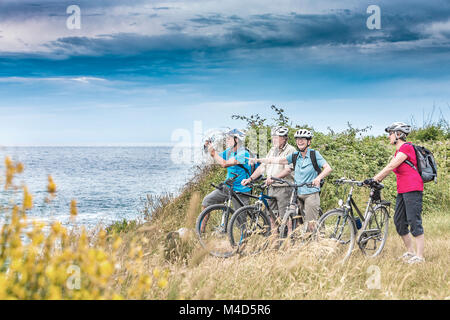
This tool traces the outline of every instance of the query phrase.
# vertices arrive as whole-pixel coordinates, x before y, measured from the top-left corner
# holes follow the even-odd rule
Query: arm
[[[408,157],[407,155],[401,152],[398,152],[397,154],[384,169],[379,172],[373,179],[376,181],[380,182],[386,178],[389,174],[392,171],[402,164]]]
[[[237,165],[239,162],[234,158],[227,160],[224,159],[219,155],[211,144],[208,144],[208,151],[209,151],[211,156],[214,160],[217,163],[223,168],[225,168]]]
[[[213,159],[223,168],[225,168],[237,165],[239,162],[234,158],[227,160],[225,160],[214,151],[211,155],[212,155]]]
[[[322,172],[314,179],[312,183],[314,186],[319,187],[320,185],[321,180],[327,177],[333,170],[329,164],[327,163],[325,163],[322,168]]]
[[[276,164],[287,165],[289,164],[286,158],[284,157],[273,157],[271,158],[259,158],[251,159],[251,161],[258,162],[266,164]]]
[[[255,180],[263,174],[265,169],[264,170],[263,166],[259,166],[254,172],[248,179],[243,179],[241,182],[241,184],[245,186],[246,185],[252,181]]]

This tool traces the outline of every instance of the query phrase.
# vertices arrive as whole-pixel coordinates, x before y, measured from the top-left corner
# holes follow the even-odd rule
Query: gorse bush
[[[145,241],[135,238],[122,239],[121,229],[131,229],[129,223],[110,228],[110,235],[103,229],[90,235],[84,228],[70,231],[57,222],[50,225],[40,222],[27,220],[26,212],[33,207],[33,198],[25,186],[21,187],[14,185],[14,176],[24,170],[22,163],[14,163],[10,158],[6,158],[5,163],[6,171],[5,188],[23,192],[22,203],[1,208],[2,224],[0,232],[0,299],[124,299],[161,298],[168,283],[169,273],[158,266],[153,267],[143,258]],[[46,201],[50,201],[56,195],[56,185],[50,176],[48,188],[49,196]],[[72,201],[69,209],[72,216],[77,216],[76,201]]]
[[[254,132],[261,132],[270,137],[270,128],[276,125],[285,125],[290,129],[288,142],[296,148],[294,134],[299,127],[311,130],[314,135],[311,147],[321,153],[334,170],[327,179],[321,194],[321,203],[323,211],[337,206],[337,200],[345,196],[345,191],[342,187],[338,189],[331,183],[335,180],[342,177],[359,180],[371,178],[387,165],[395,153],[395,147],[390,145],[385,134],[376,137],[365,135],[370,127],[361,129],[355,128],[349,123],[347,130],[337,133],[330,129],[328,133],[319,132],[307,124],[299,125],[294,125],[284,113],[283,109],[272,106],[276,116],[271,123],[259,115],[245,116],[233,115],[233,119],[245,121],[248,129]],[[448,122],[442,118],[436,122],[428,122],[425,128],[416,128],[408,138],[411,142],[423,145],[432,151],[438,164],[438,184],[431,183],[425,184],[424,201],[424,213],[440,208],[448,208],[450,203],[449,196],[450,192],[449,177],[449,162],[448,158],[450,143]],[[390,201],[394,201],[396,194],[396,181],[395,176],[392,172],[383,182],[385,188],[382,193],[384,198]],[[356,199],[367,201],[369,191],[363,189],[356,193]],[[248,148],[260,148],[259,143],[256,147],[247,139]],[[269,150],[271,144],[269,140],[265,150]]]

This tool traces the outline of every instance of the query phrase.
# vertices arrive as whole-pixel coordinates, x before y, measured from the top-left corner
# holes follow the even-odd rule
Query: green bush
[[[385,167],[395,153],[395,148],[390,145],[385,135],[375,137],[364,135],[370,127],[362,129],[354,128],[349,124],[347,129],[342,132],[337,133],[330,129],[328,133],[319,132],[309,125],[295,126],[291,123],[287,123],[289,118],[283,114],[284,110],[271,106],[278,116],[270,126],[267,120],[258,115],[248,116],[233,116],[234,119],[247,121],[248,127],[253,129],[270,130],[271,126],[282,124],[290,127],[289,144],[296,146],[294,134],[299,127],[307,128],[313,131],[314,137],[311,147],[319,151],[334,170],[327,179],[321,194],[321,205],[323,210],[328,210],[337,206],[338,199],[345,199],[347,190],[343,187],[338,188],[331,182],[342,177],[360,180],[372,177]],[[444,210],[448,211],[450,187],[449,182],[449,162],[448,157],[450,145],[449,138],[448,122],[442,119],[435,123],[429,123],[423,128],[416,128],[410,136],[408,140],[426,147],[432,151],[438,164],[438,184],[426,183],[424,192],[424,213],[434,210]],[[392,172],[383,182],[385,188],[382,193],[383,198],[395,204],[396,193],[396,178]],[[355,197],[363,207],[368,198],[368,190],[364,188],[355,193]],[[257,122],[253,121],[258,118]]]

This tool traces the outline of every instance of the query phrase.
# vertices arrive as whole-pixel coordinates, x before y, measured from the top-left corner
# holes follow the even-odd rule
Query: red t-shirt
[[[414,191],[423,191],[424,184],[422,179],[419,173],[407,163],[403,162],[400,166],[393,170],[397,177],[397,191],[399,194]],[[417,161],[415,152],[413,146],[409,144],[405,143],[400,148],[395,154],[395,157],[399,151],[407,155],[409,161],[413,163],[417,169]]]

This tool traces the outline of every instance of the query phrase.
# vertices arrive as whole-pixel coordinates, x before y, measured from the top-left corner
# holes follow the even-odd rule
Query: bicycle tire
[[[255,206],[245,206],[238,209],[231,217],[228,227],[228,236],[231,244],[235,250],[241,253],[254,254],[258,253],[266,248],[268,243],[267,240],[271,233],[271,225],[268,216],[262,211]]]
[[[369,257],[375,257],[379,255],[383,249],[387,240],[389,224],[389,213],[387,207],[383,206],[377,206],[372,213],[368,221],[365,229],[360,234],[358,238],[358,245],[361,250],[363,254]],[[379,246],[377,248],[377,242],[379,242]],[[373,244],[373,247],[370,245]]]
[[[345,213],[343,209],[332,209],[324,214],[319,220],[317,230],[315,237],[316,241],[322,242],[331,246],[331,248],[334,250],[330,251],[336,255],[343,255],[342,261],[346,261],[350,256],[353,250],[356,240],[356,228],[354,220],[351,216]]]
[[[225,214],[227,210],[229,210],[228,221],[224,221],[226,225],[228,225],[230,217],[234,212],[234,209],[223,204],[216,204],[208,207],[200,213],[196,221],[196,225],[195,229],[200,243],[204,249],[214,256],[223,258],[227,258],[233,255],[234,251],[229,241],[226,228],[222,225],[222,218],[221,214]]]

